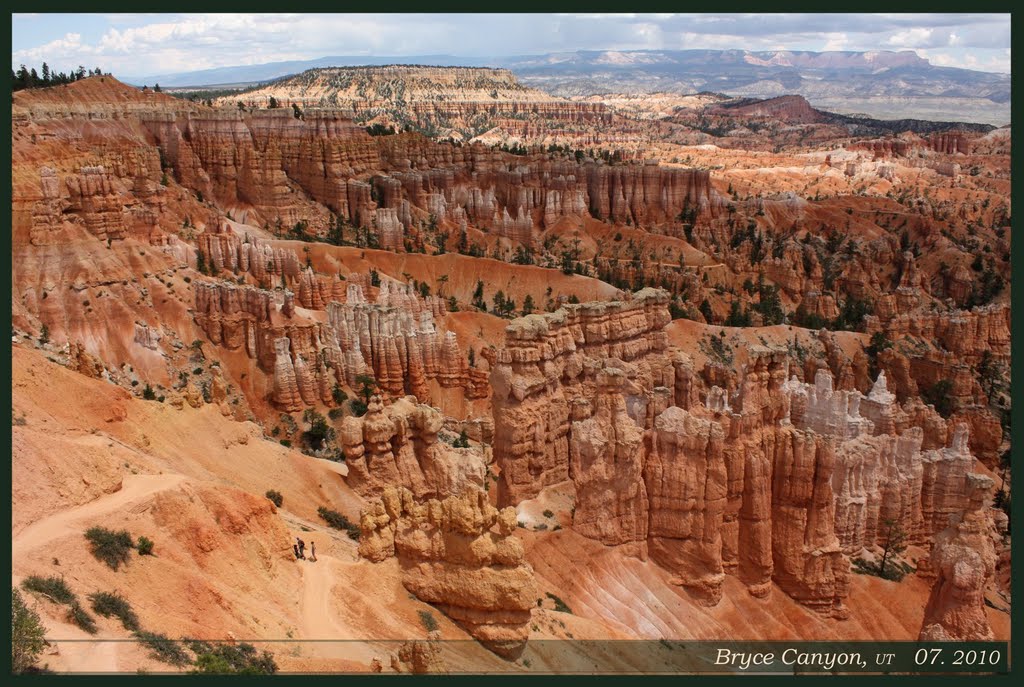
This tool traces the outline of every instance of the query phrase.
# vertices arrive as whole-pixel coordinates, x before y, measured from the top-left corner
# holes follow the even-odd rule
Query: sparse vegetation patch
[[[85,536],[90,542],[92,554],[99,560],[105,563],[114,570],[118,569],[121,564],[127,564],[129,557],[129,553],[134,547],[134,542],[131,535],[127,530],[114,531],[101,527],[95,526],[86,531]]]
[[[322,506],[318,508],[318,513],[323,520],[332,528],[345,531],[350,539],[358,541],[361,533],[359,526],[348,520],[345,516],[338,512]]]
[[[93,611],[99,615],[106,618],[115,617],[120,620],[125,629],[132,631],[140,631],[140,624],[137,616],[126,599],[115,592],[97,592],[89,595]]]

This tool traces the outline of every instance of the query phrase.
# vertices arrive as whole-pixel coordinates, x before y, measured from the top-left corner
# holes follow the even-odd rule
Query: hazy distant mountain
[[[480,58],[469,58],[441,55],[429,55],[408,57],[332,56],[303,61],[289,61],[156,75],[126,78],[125,81],[133,85],[151,85],[158,82],[162,87],[176,88],[198,86],[229,85],[248,85],[294,75],[313,68],[329,67],[368,66],[395,64],[417,64],[431,66],[491,66]]]
[[[911,51],[829,52],[792,51],[686,50],[678,51],[583,51],[507,57],[459,57],[443,55],[394,57],[334,56],[310,60],[224,68],[130,79],[133,84],[160,83],[162,87],[202,86],[218,84],[249,84],[278,78],[316,67],[395,64],[415,64],[435,66],[488,66],[509,68],[526,84],[560,96],[656,92],[689,93],[712,91],[735,96],[767,98],[788,94],[801,94],[816,106],[847,113],[860,112],[883,118],[951,119],[1004,125],[1010,121],[1010,75],[935,66]]]
[[[999,126],[1010,123],[1010,75],[935,66],[911,51],[833,52],[782,51],[752,52],[737,50],[689,50],[685,51],[584,51],[507,59],[501,65],[509,68],[526,84],[561,96],[654,92],[689,93],[709,91],[756,98],[770,98],[788,94],[801,94],[816,107],[845,114],[864,113],[879,119],[914,119],[982,122]]]
[[[607,92],[667,91],[672,92],[695,92],[707,90],[756,97],[768,97],[797,92],[809,98],[840,95],[885,96],[927,96],[984,98],[996,103],[1007,103],[1010,98],[1010,75],[934,66],[912,52],[799,52],[787,51],[753,52],[738,50],[688,50],[684,51],[585,51],[508,59],[501,65],[512,69],[523,81],[561,95],[582,95]]]

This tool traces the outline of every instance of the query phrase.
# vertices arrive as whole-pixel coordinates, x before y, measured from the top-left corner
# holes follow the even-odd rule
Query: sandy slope
[[[137,503],[148,499],[158,492],[177,486],[183,479],[183,475],[160,474],[125,477],[123,488],[113,494],[97,499],[79,507],[57,513],[51,516],[35,522],[22,530],[12,539],[12,557],[17,558],[26,554],[31,550],[44,547],[56,539],[81,532],[85,525],[110,512],[125,509],[130,509]]]
[[[324,525],[315,510],[325,504],[355,519],[363,501],[343,483],[344,466],[311,459],[261,438],[258,426],[230,421],[215,407],[177,410],[162,404],[133,399],[117,387],[73,373],[48,361],[36,351],[15,348],[12,396],[17,421],[13,429],[13,584],[32,574],[62,575],[82,602],[92,591],[118,591],[129,599],[146,629],[171,635],[247,639],[406,639],[426,636],[415,610],[430,608],[410,598],[400,583],[396,563],[375,565],[358,559],[355,542]],[[131,642],[78,644],[67,640],[128,638],[118,622],[99,619],[100,632],[94,639],[64,621],[64,609],[28,594],[44,617],[58,652],[43,659],[52,669],[78,671],[167,670],[145,657],[146,652]],[[356,653],[347,645],[306,643],[292,656],[293,649],[269,644],[283,670],[368,670],[369,660],[391,646],[369,646]],[[129,530],[134,536],[145,535],[156,541],[156,556],[132,556],[128,564],[115,572],[92,558],[83,532],[92,525]],[[296,535],[317,542],[319,562],[294,561],[290,545]],[[286,499],[279,511],[262,495],[269,488],[279,489]],[[442,622],[447,636],[467,638],[454,624]]]
[[[900,584],[865,575],[851,574],[850,619],[843,621],[821,617],[791,599],[776,586],[765,600],[752,597],[738,579],[727,575],[722,600],[716,607],[703,607],[683,589],[672,584],[671,574],[653,563],[624,555],[618,550],[587,539],[568,529],[544,535],[527,534],[527,558],[536,571],[541,590],[554,591],[580,616],[604,624],[629,637],[709,640],[726,638],[749,639],[858,640],[879,639],[912,640],[918,637],[931,582],[910,574]],[[1009,616],[989,607],[989,620],[997,637],[1009,638]]]

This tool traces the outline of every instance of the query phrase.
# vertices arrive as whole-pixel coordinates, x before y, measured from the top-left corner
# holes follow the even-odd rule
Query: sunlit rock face
[[[795,599],[821,613],[842,619],[848,617],[849,559],[881,543],[893,521],[915,542],[927,543],[939,528],[936,522],[965,507],[971,461],[966,424],[957,426],[951,445],[924,450],[921,422],[900,405],[881,372],[867,395],[853,389],[837,390],[829,368],[818,368],[812,385],[787,376],[786,356],[766,350],[754,353],[732,379],[721,380],[733,391],[695,379],[687,356],[667,345],[661,335],[666,322],[663,295],[649,290],[620,303],[571,306],[549,315],[522,318],[508,326],[505,350],[499,351],[491,378],[494,390],[495,458],[501,472],[498,497],[510,505],[536,496],[545,486],[571,481],[575,491],[574,529],[585,536],[662,565],[703,604],[718,604],[725,575],[736,574],[756,597],[769,593],[772,581]]]

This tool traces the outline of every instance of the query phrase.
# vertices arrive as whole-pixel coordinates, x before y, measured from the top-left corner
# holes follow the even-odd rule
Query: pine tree
[[[712,324],[714,322],[714,318],[712,309],[708,300],[704,299],[699,305],[698,309],[703,316],[705,320],[708,324]]]
[[[376,381],[373,376],[365,374],[356,375],[355,381],[359,388],[359,393],[365,403],[367,406],[376,388]]]
[[[523,306],[523,314],[528,315],[532,313],[535,309],[535,304],[532,295],[528,294],[524,299]]]
[[[889,557],[903,552],[907,547],[906,543],[907,535],[899,525],[898,521],[894,519],[887,519],[883,522],[886,529],[885,540],[883,544],[883,554],[878,571],[880,576],[888,579],[886,571],[886,567]]]
[[[484,285],[482,280],[478,280],[472,298],[472,304],[480,310],[486,311],[486,305],[484,301]]]

